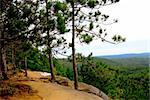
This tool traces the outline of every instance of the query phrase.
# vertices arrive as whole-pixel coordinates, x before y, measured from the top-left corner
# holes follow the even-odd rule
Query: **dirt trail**
[[[57,84],[47,83],[40,82],[28,81],[29,82],[24,82],[24,84],[30,85],[32,88],[38,91],[38,97],[39,95],[42,99],[43,97],[43,100],[103,100],[100,97],[96,96],[95,95],[80,91],[77,91],[67,87],[61,86]]]
[[[55,83],[51,83],[48,81],[44,82],[39,78],[44,77],[41,74],[41,72],[33,71],[28,71],[28,78],[24,77],[24,75],[22,73],[17,75],[17,76],[12,78],[11,82],[16,82],[20,84],[28,85],[32,87],[33,91],[37,91],[33,94],[25,94],[9,96],[6,98],[1,98],[0,96],[0,100],[104,100],[98,96],[96,96],[96,95],[81,91],[79,91],[72,89],[72,87],[63,86]]]
[[[38,91],[37,95],[43,99],[41,100],[103,100],[103,99],[95,95],[88,93],[80,91],[75,90],[68,87],[62,86],[57,84],[51,83],[45,83],[41,81],[24,81],[23,83],[31,86],[33,89]],[[39,73],[41,72],[28,71],[28,77],[35,79],[37,79],[41,77],[44,77]],[[35,98],[31,99],[34,100],[34,99]]]

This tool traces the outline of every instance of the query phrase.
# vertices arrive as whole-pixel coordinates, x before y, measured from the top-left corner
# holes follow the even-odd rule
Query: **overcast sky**
[[[108,6],[101,8],[101,11],[106,14],[110,15],[110,17],[115,18],[116,18],[120,21],[117,23],[106,27],[109,34],[107,35],[112,36],[115,34],[120,34],[128,39],[125,41],[127,42],[114,45],[107,43],[100,43],[102,42],[97,40],[95,41],[94,41],[88,45],[84,45],[76,44],[76,52],[79,52],[85,54],[83,55],[88,55],[92,51],[94,56],[101,55],[123,54],[126,53],[134,53],[149,52],[150,50],[150,40],[150,12],[149,14],[150,6],[150,0],[120,0],[120,2],[116,4],[109,6]],[[71,49],[70,52],[69,54],[71,54]]]

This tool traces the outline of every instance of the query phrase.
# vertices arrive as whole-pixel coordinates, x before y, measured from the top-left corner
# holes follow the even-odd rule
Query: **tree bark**
[[[16,68],[16,50],[14,46],[12,44],[12,63],[14,68],[13,69],[15,72]]]
[[[25,68],[25,76],[27,77],[28,76],[27,71],[27,57],[24,58]]]
[[[1,40],[0,42],[0,80],[2,77],[2,65],[3,67],[2,60],[2,45]],[[2,15],[0,15],[0,40],[2,39],[3,26]],[[1,4],[0,9],[2,9],[2,2],[0,2],[0,6]],[[0,10],[0,13],[2,13],[2,10]]]
[[[1,75],[4,80],[8,79],[7,72],[6,59],[5,60],[6,51],[5,53],[6,48],[5,50],[4,40],[0,42],[0,67]],[[0,22],[1,23],[0,26],[0,39],[3,39],[4,37],[4,26],[3,28],[4,24],[1,24],[4,22]]]
[[[8,5],[11,4],[11,1],[9,2],[5,0],[5,1],[2,2],[1,0],[0,5],[0,10],[1,8],[0,13],[0,41],[1,39],[0,44],[0,71],[1,75],[4,80],[8,79],[7,73],[6,58],[6,54],[5,50],[6,50],[5,42],[4,37],[5,39],[5,19],[6,18],[2,17],[3,10],[4,12],[6,10],[6,6],[10,6]]]
[[[3,61],[2,58],[2,43],[0,41],[0,77],[2,78],[3,77],[2,74]],[[2,31],[0,29],[0,40],[2,37]],[[2,25],[0,23],[0,28],[2,28]]]
[[[6,54],[6,48],[3,48],[2,56],[4,69],[4,71],[7,75],[7,67]]]
[[[49,37],[50,38],[48,26],[48,11],[47,4],[47,0],[46,1],[46,14],[47,24],[46,28],[47,26],[47,34],[48,44],[47,42],[48,49],[49,63],[51,76],[51,82],[55,82],[54,68],[53,63],[52,50],[50,43]]]
[[[4,80],[7,80],[8,79],[7,72],[6,59],[6,53],[4,47],[4,41],[1,41],[0,46],[0,67],[2,76]],[[3,38],[3,35],[5,34],[1,33],[0,32],[1,36],[0,37]]]
[[[2,77],[2,72],[3,62],[2,59],[2,54],[1,43],[0,44],[0,80],[3,76]]]
[[[50,67],[51,79],[52,82],[56,82],[55,81],[54,68],[53,62],[52,51],[50,48],[49,53],[49,63]]]
[[[78,89],[78,74],[76,61],[75,50],[75,28],[74,30],[75,26],[75,18],[74,11],[75,11],[74,7],[74,3],[72,3],[72,57],[73,61],[72,65],[73,63],[74,77],[74,88],[77,89]]]

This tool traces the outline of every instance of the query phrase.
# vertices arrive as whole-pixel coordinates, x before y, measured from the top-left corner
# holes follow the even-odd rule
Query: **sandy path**
[[[68,87],[63,86],[56,84],[50,83],[46,83],[39,81],[26,81],[22,83],[29,85],[33,88],[33,89],[38,91],[38,96],[44,99],[41,100],[104,100],[99,97],[95,95],[80,91],[75,90]],[[43,76],[39,73],[41,72],[33,71],[28,71],[28,77],[32,78],[36,78],[37,79]]]
[[[19,81],[19,83],[22,83],[28,85],[32,87],[32,89],[37,91],[37,93],[33,95],[25,95],[27,94],[19,95],[15,95],[11,97],[10,95],[9,99],[2,99],[0,96],[0,100],[103,100],[103,99],[93,94],[87,93],[82,91],[78,91],[73,89],[70,87],[62,86],[58,84],[54,83],[49,83],[51,82],[45,83],[42,81],[40,81],[40,78],[44,76],[41,75],[41,72],[33,71],[28,71],[28,78],[33,79],[31,80],[23,81]],[[14,80],[15,82],[15,79]]]
[[[43,99],[44,100],[102,100],[101,98],[95,95],[80,91],[77,91],[67,87],[61,86],[57,84],[47,83],[40,82],[28,81],[29,82],[24,82],[24,84],[30,85],[33,89],[38,90],[38,96],[42,97]]]

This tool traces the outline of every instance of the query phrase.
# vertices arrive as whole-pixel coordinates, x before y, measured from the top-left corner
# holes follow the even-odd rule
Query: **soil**
[[[22,90],[22,91],[11,96],[8,96],[0,97],[0,100],[104,100],[98,96],[97,96],[93,94],[82,91],[73,90],[71,86],[63,86],[56,83],[52,83],[48,81],[48,78],[45,78],[44,82],[43,79],[44,79],[43,76],[39,73],[41,72],[32,71],[28,71],[28,78],[24,77],[23,73],[19,73],[19,74],[13,77],[8,81],[7,82],[15,83],[16,84],[21,84],[17,86]],[[29,86],[29,89],[26,87]],[[29,90],[30,88],[30,92]]]

